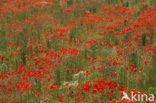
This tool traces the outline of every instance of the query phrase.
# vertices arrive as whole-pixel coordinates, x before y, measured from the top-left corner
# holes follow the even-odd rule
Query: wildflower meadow
[[[0,103],[156,103],[156,0],[0,0]]]

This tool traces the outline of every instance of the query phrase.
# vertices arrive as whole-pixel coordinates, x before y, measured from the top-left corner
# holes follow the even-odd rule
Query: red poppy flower
[[[57,98],[57,101],[62,102],[63,102],[63,99],[61,98]]]

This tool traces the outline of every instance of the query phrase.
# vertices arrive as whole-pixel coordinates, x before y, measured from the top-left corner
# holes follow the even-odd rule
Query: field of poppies
[[[132,92],[135,94],[152,94],[156,96],[156,7],[156,0],[0,0],[0,103],[79,103],[154,103],[154,97],[152,102],[145,98],[141,101],[138,96],[133,100],[122,100],[123,92],[129,94]]]

